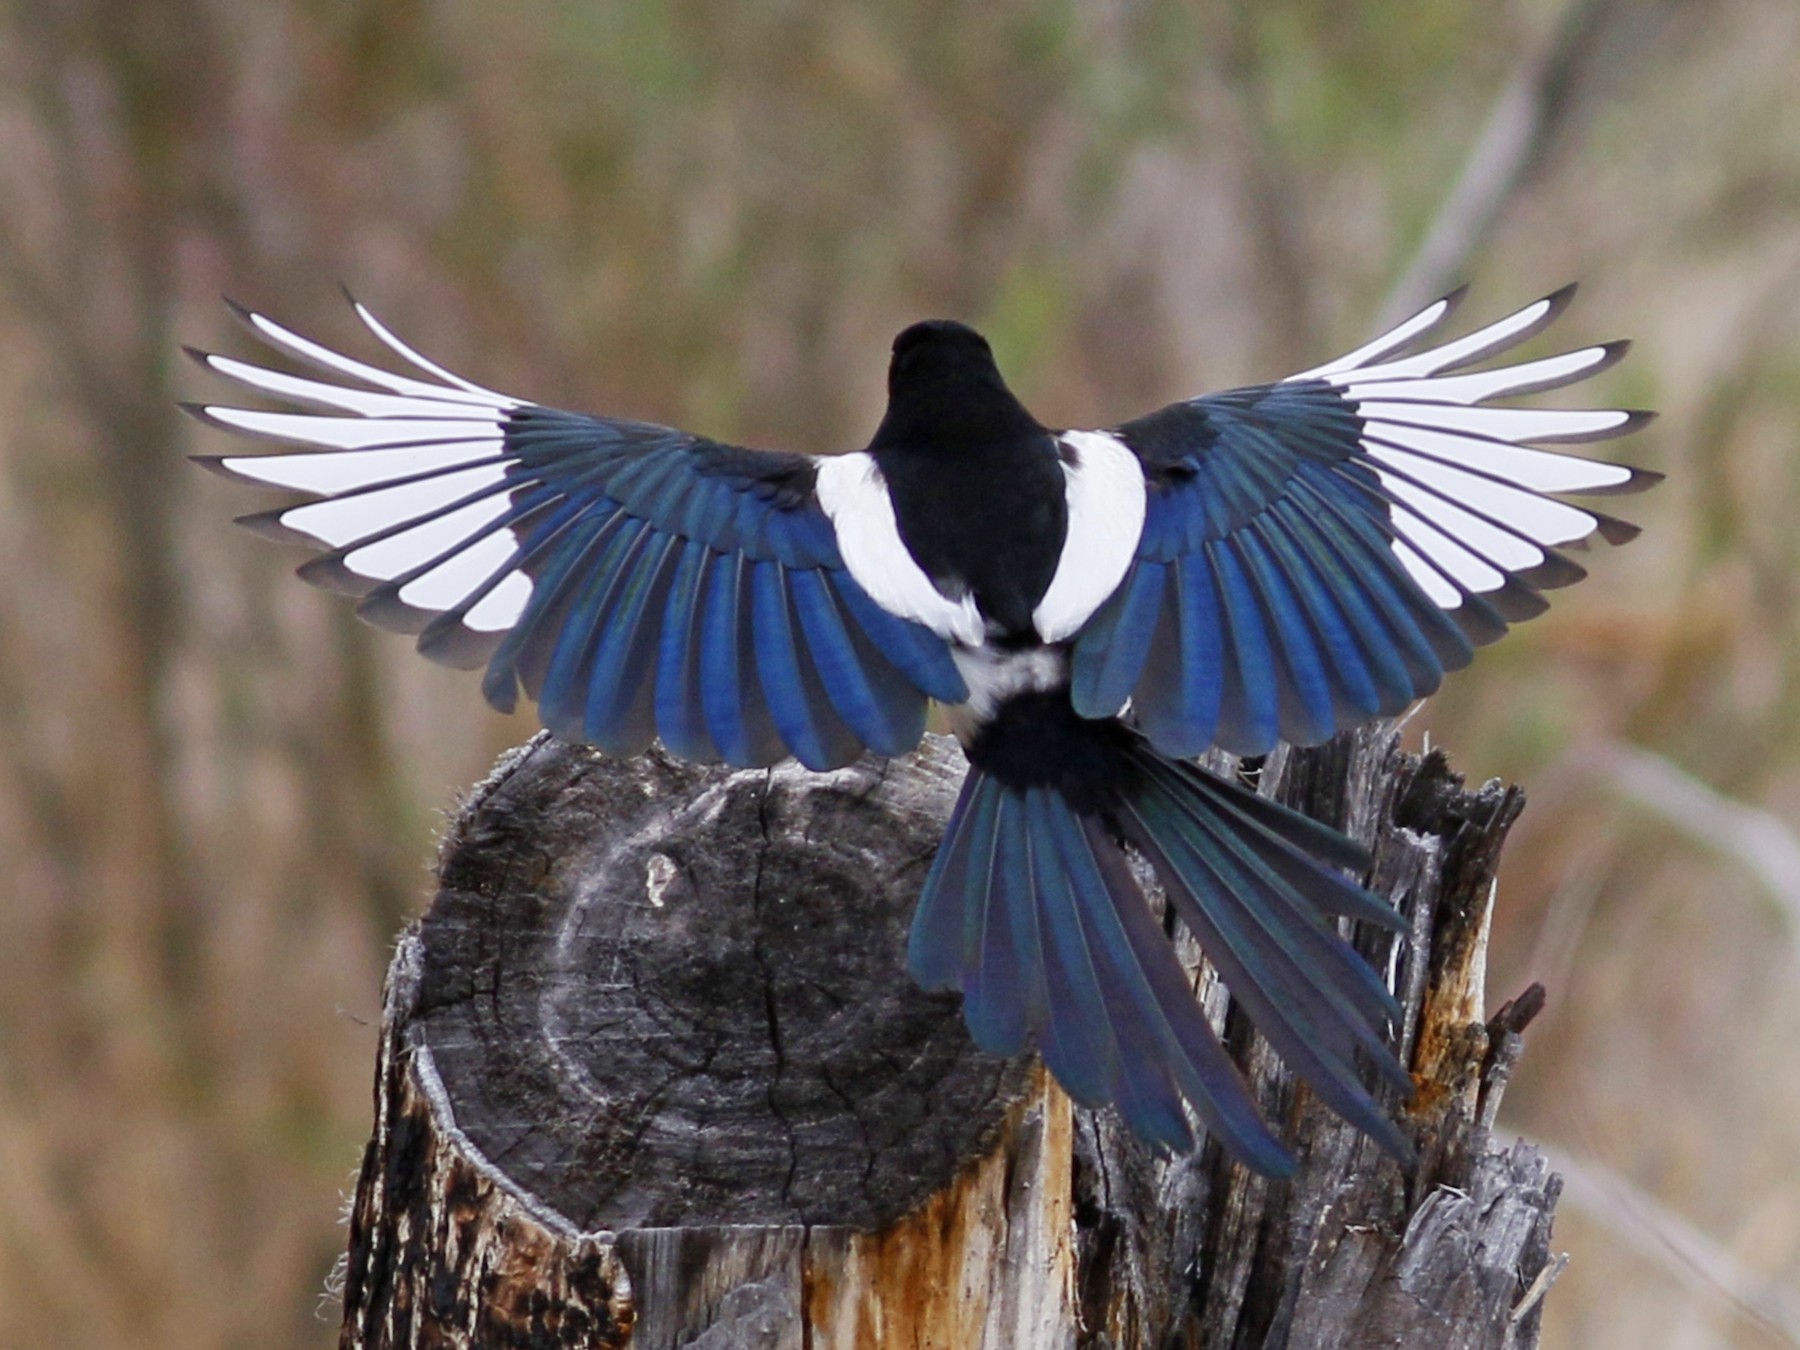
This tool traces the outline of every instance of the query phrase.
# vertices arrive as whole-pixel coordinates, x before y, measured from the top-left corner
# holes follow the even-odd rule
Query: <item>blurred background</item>
[[[487,712],[472,678],[432,667],[287,574],[299,558],[227,525],[271,499],[192,470],[182,456],[223,447],[172,404],[214,394],[177,345],[250,350],[216,299],[224,291],[326,341],[359,344],[340,279],[417,346],[474,379],[531,397],[812,452],[860,445],[879,416],[890,335],[913,318],[951,314],[983,326],[1026,402],[1051,424],[1101,425],[1182,395],[1282,375],[1352,347],[1401,306],[1470,279],[1469,323],[1581,278],[1584,293],[1551,342],[1638,339],[1596,397],[1665,414],[1617,452],[1670,475],[1660,491],[1616,504],[1645,536],[1463,674],[1411,722],[1471,777],[1521,780],[1532,800],[1503,869],[1490,992],[1495,1002],[1538,978],[1551,995],[1507,1104],[1507,1125],[1550,1146],[1570,1177],[1556,1239],[1574,1258],[1547,1302],[1550,1347],[1800,1346],[1800,641],[1800,17],[1792,0],[1261,0],[816,0],[812,3],[264,0],[12,0],[0,5],[0,886],[0,1347],[327,1347],[340,1209],[367,1134],[380,979],[395,933],[426,899],[434,837],[461,792],[533,725]]]

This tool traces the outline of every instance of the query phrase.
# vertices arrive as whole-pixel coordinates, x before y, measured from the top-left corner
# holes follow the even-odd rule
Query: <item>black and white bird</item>
[[[1454,341],[1425,345],[1459,298],[1446,297],[1351,354],[1278,382],[1183,401],[1104,431],[1046,429],[1008,389],[982,336],[951,320],[913,324],[893,342],[886,413],[865,449],[829,457],[746,449],[654,424],[558,411],[475,385],[422,357],[357,304],[357,315],[413,373],[396,373],[331,351],[254,312],[237,311],[252,333],[312,372],[304,376],[196,351],[205,368],[299,412],[194,405],[206,423],[307,450],[204,458],[218,472],[313,499],[244,518],[257,531],[324,550],[299,569],[305,580],[361,597],[359,613],[447,665],[483,669],[486,700],[510,712],[523,689],[553,734],[631,756],[658,739],[676,755],[749,767],[793,757],[815,771],[914,747],[933,701],[946,705],[971,765],[910,931],[909,966],[923,986],[960,989],[976,1042],[1003,1056],[1034,1046],[1076,1102],[1114,1105],[1139,1136],[1175,1151],[1194,1146],[1190,1113],[1240,1161],[1271,1176],[1293,1167],[1212,1031],[1127,859],[1138,853],[1265,1038],[1331,1108],[1401,1157],[1409,1144],[1361,1078],[1359,1059],[1404,1094],[1409,1077],[1386,1044],[1396,1002],[1338,930],[1340,917],[1394,927],[1393,909],[1346,877],[1368,861],[1348,839],[1191,762],[1210,746],[1258,756],[1280,739],[1301,746],[1407,706],[1583,572],[1561,549],[1630,539],[1635,527],[1559,497],[1635,491],[1656,475],[1539,448],[1629,433],[1647,414],[1491,405],[1593,376],[1624,355],[1620,342],[1494,368],[1472,369],[1539,332],[1565,307],[1572,286]]]

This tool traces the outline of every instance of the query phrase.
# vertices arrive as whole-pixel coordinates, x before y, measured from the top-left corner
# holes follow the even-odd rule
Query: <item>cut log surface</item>
[[[934,737],[904,761],[867,760],[832,774],[695,768],[654,753],[624,762],[542,736],[505,758],[460,813],[443,845],[436,900],[400,943],[388,976],[373,1133],[358,1184],[344,1276],[343,1350],[406,1347],[972,1348],[977,1347],[1531,1347],[1555,1265],[1548,1241],[1559,1181],[1532,1148],[1491,1143],[1492,1121],[1530,1006],[1483,1023],[1485,942],[1499,848],[1523,798],[1495,785],[1468,792],[1438,756],[1406,756],[1385,727],[1263,763],[1262,787],[1373,845],[1374,886],[1409,916],[1411,942],[1364,936],[1407,1009],[1400,1035],[1419,1090],[1403,1113],[1422,1155],[1411,1177],[1308,1097],[1255,1035],[1183,935],[1198,994],[1302,1163],[1294,1180],[1271,1184],[1231,1164],[1210,1144],[1185,1158],[1160,1157],[1130,1138],[1111,1114],[1074,1110],[1032,1059],[996,1060],[971,1044],[955,996],[918,991],[904,971],[905,930],[964,767],[954,743]]]

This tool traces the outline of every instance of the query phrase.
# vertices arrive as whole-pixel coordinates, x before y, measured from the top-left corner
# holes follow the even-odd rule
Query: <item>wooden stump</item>
[[[1531,1347],[1552,1272],[1548,1241],[1559,1181],[1531,1148],[1495,1149],[1489,1129],[1531,1002],[1484,1026],[1482,976],[1494,864],[1523,801],[1516,790],[1465,791],[1439,757],[1405,757],[1381,729],[1263,764],[1264,787],[1376,846],[1375,889],[1396,896],[1414,931],[1406,951],[1377,934],[1367,950],[1392,971],[1405,1008],[1404,1046],[1420,1088],[1409,1115],[1423,1161],[1411,1178],[1296,1087],[1188,946],[1202,1000],[1302,1160],[1294,1180],[1272,1185],[1230,1164],[1210,1145],[1188,1158],[1158,1159],[1104,1114],[1073,1109],[1032,1060],[997,1061],[967,1039],[957,997],[919,992],[904,973],[905,928],[963,770],[955,744],[934,737],[914,756],[821,774],[700,769],[653,754],[623,762],[543,737],[506,757],[461,813],[443,847],[437,899],[401,942],[389,972],[372,1136],[352,1212],[341,1347],[402,1347],[909,1347]]]

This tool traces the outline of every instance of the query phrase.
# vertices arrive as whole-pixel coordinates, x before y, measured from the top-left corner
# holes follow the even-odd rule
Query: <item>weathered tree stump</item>
[[[461,813],[443,846],[436,901],[402,940],[389,972],[372,1136],[352,1211],[341,1347],[405,1347],[944,1347],[1532,1347],[1552,1265],[1548,1245],[1559,1180],[1530,1147],[1494,1148],[1489,1130],[1531,1001],[1482,1023],[1485,942],[1498,849],[1523,803],[1517,790],[1465,791],[1439,756],[1407,757],[1384,728],[1264,763],[1264,786],[1375,846],[1374,888],[1395,898],[1411,922],[1411,944],[1365,936],[1403,998],[1403,1046],[1420,1089],[1408,1115],[1422,1158],[1411,1177],[1296,1087],[1188,946],[1202,1000],[1302,1160],[1295,1179],[1272,1185],[1205,1146],[1188,1158],[1158,1159],[1105,1114],[1074,1110],[1033,1061],[996,1061],[969,1042],[955,997],[918,991],[903,971],[905,929],[963,768],[953,743],[934,738],[905,761],[867,761],[830,775],[697,769],[654,754],[623,762],[543,737],[506,757]]]

